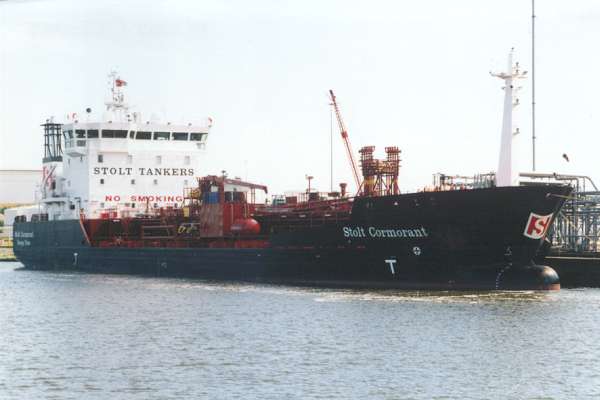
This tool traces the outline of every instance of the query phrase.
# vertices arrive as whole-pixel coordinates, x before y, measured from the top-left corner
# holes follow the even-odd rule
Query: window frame
[[[170,140],[170,132],[162,131],[157,131],[153,132],[153,140]]]
[[[190,135],[189,140],[191,141],[195,141],[199,142],[203,141],[203,138],[206,133],[200,132],[191,132]]]
[[[88,129],[87,132],[87,137],[88,139],[92,139],[99,138],[100,133],[98,129]]]
[[[137,131],[135,137],[136,140],[152,140],[152,132],[150,131]]]
[[[189,133],[187,132],[173,132],[172,135],[172,140],[177,141],[189,141]]]

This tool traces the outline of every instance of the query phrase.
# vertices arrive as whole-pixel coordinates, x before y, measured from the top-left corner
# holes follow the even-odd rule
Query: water
[[[0,263],[0,399],[331,399],[600,399],[600,289],[589,289],[554,292],[484,293],[365,292],[217,283],[190,280],[22,271],[19,263]]]

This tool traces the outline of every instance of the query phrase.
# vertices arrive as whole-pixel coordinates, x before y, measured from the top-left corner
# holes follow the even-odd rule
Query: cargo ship
[[[126,82],[113,72],[110,77],[110,96],[101,122],[91,122],[88,108],[82,118],[73,113],[65,125],[50,119],[43,124],[44,137],[43,179],[39,205],[16,214],[13,231],[14,253],[25,268],[38,270],[63,269],[91,272],[144,274],[223,280],[334,287],[422,289],[559,289],[561,280],[552,268],[532,262],[571,188],[567,185],[514,186],[512,170],[504,160],[511,142],[503,139],[500,168],[495,178],[463,181],[439,174],[432,187],[413,193],[399,193],[400,149],[387,146],[385,159],[375,159],[373,146],[360,148],[360,167],[355,160],[334,94],[330,92],[358,190],[349,194],[344,183],[337,192],[320,193],[310,188],[296,195],[267,197],[268,187],[225,175],[202,175],[201,164],[212,122],[174,124],[146,120],[141,114],[130,112],[124,97]],[[503,136],[513,137],[505,109]],[[505,92],[512,110],[512,85],[507,85]],[[502,77],[506,82],[517,77],[517,70]]]

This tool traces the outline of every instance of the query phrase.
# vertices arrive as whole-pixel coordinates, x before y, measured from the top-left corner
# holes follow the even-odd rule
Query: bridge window
[[[79,130],[75,130],[76,138],[77,138],[81,139],[86,137],[86,133],[85,130],[81,130],[77,129]]]
[[[151,140],[151,132],[145,131],[138,131],[136,137],[137,140]]]
[[[135,135],[135,131],[130,131],[129,134],[129,138],[132,139],[133,139]]]
[[[188,139],[188,133],[186,132],[174,132],[173,135],[173,140],[178,140],[187,141]]]
[[[100,180],[100,184],[104,184],[104,180],[102,177]]]
[[[98,130],[88,130],[87,133],[88,138],[97,138],[99,137],[99,133]]]
[[[72,139],[73,137],[73,131],[71,130],[67,130],[66,132],[65,130],[65,134],[68,138]]]
[[[157,157],[156,155],[156,164],[159,165],[162,163],[162,156],[158,155]]]
[[[103,156],[102,154],[98,154],[97,161],[98,159],[98,163],[103,163]]]
[[[105,138],[127,138],[127,130],[102,130],[102,137]]]
[[[170,138],[170,133],[168,132],[154,132],[154,140],[169,140]]]
[[[190,140],[193,141],[202,141],[206,133],[191,133],[190,136]]]

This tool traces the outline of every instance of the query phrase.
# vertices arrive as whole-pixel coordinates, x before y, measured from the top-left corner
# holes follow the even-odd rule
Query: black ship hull
[[[332,287],[434,289],[552,289],[559,287],[559,277],[551,268],[535,265],[532,261],[553,218],[571,189],[563,186],[513,187],[441,192],[425,192],[405,195],[355,198],[350,220],[294,229],[270,229],[267,246],[258,248],[209,248],[169,248],[94,247],[87,244],[80,222],[76,220],[16,223],[14,227],[14,253],[27,269],[68,269],[81,271],[191,277],[215,280],[232,280]],[[535,217],[547,218],[544,224],[535,227]]]

